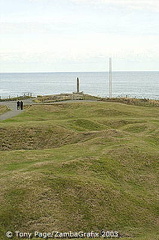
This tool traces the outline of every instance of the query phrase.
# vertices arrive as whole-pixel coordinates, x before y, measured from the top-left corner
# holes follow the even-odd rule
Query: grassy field
[[[158,190],[159,135],[159,108],[128,105],[120,103],[98,102],[62,103],[50,105],[34,105],[27,108],[25,112],[11,119],[0,122],[0,184],[1,188],[0,199],[0,239],[5,239],[5,232],[9,230],[13,231],[30,232],[39,231],[43,232],[58,231],[64,232],[69,231],[86,231],[84,232],[107,230],[118,231],[124,240],[130,239],[143,240],[159,240],[159,222]]]

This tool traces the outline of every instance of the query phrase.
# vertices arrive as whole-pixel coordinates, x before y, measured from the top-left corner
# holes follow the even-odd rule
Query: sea
[[[0,73],[0,96],[3,100],[3,98],[15,97],[24,95],[30,95],[34,96],[41,95],[48,95],[64,93],[71,93],[76,91],[77,76],[80,81],[80,91],[83,91],[84,93],[102,97],[109,97],[109,72],[47,72],[42,73],[35,72],[37,73]],[[159,71],[141,71],[131,72],[122,71],[118,72],[112,72],[112,97],[129,97],[142,98],[155,99],[159,100]]]

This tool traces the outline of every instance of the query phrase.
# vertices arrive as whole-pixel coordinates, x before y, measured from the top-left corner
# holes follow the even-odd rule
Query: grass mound
[[[71,93],[65,94],[61,94],[51,95],[37,96],[37,97],[34,101],[38,103],[47,103],[63,101],[74,100],[76,99],[81,100],[98,100],[102,98],[94,96],[88,94],[84,94],[83,92],[80,93],[75,93],[69,94]]]
[[[126,104],[139,106],[154,107],[159,107],[159,100],[146,99],[146,98],[139,99],[135,98],[124,97],[120,97],[118,98],[102,98],[101,101],[112,102],[118,102]]]
[[[158,146],[159,108],[128,106],[118,103],[90,102],[88,103],[74,103],[47,105],[38,105],[29,107],[24,113],[13,118],[0,123],[1,144],[0,159],[0,178],[1,190],[0,199],[1,203],[0,214],[0,233],[1,239],[5,239],[5,232],[9,230],[14,231],[30,232],[39,231],[45,232],[54,231],[90,231],[113,230],[119,231],[122,236],[129,236],[129,239],[158,240],[158,215],[159,211],[158,204],[158,172],[159,150]]]
[[[12,126],[11,125],[9,133],[7,128],[5,127],[1,128],[0,136],[1,138],[1,143],[0,150],[6,150],[35,149],[51,148],[60,146],[69,143],[67,142],[72,142],[72,140],[77,141],[77,135],[70,131],[61,127],[53,126],[46,126],[42,125],[29,127],[24,127],[21,125],[19,126]]]

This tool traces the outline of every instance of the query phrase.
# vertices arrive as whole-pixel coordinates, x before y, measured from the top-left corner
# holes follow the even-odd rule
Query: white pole
[[[109,98],[112,98],[112,62],[110,57],[109,60]]]
[[[77,78],[77,93],[79,93],[79,78]]]

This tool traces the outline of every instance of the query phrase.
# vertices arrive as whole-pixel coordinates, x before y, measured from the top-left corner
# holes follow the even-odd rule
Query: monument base
[[[84,95],[83,91],[81,92],[73,92],[72,95],[72,100],[83,100],[84,98],[84,97],[83,93]]]

